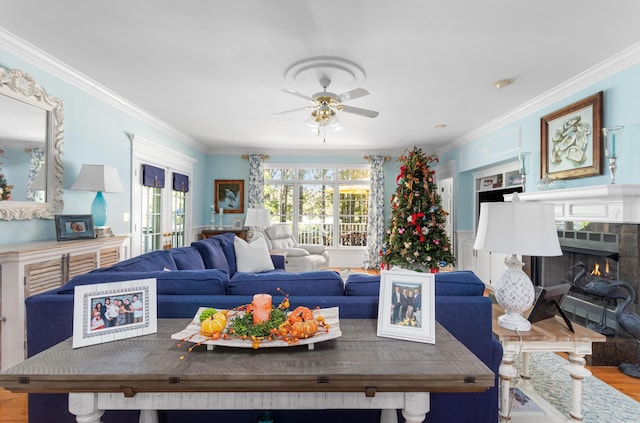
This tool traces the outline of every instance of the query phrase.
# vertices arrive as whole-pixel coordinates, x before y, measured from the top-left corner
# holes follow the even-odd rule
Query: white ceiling
[[[394,151],[415,145],[436,145],[452,141],[522,105],[640,41],[640,1],[632,0],[603,1],[599,0],[438,0],[323,0],[220,1],[216,0],[112,0],[103,2],[80,0],[0,0],[0,27],[44,51],[214,151],[277,152],[280,148],[292,151]],[[286,87],[310,95],[321,88],[308,74],[294,82],[285,80],[285,71],[298,60],[322,56],[338,57],[356,63],[365,72],[360,86],[371,94],[346,104],[381,112],[375,119],[341,113],[342,132],[327,131],[326,144],[305,126],[308,110],[275,117],[271,113],[306,106],[305,100],[282,91]],[[515,84],[499,90],[492,83],[503,78],[513,78]],[[338,94],[358,87],[344,83],[330,86]],[[434,127],[446,123],[444,130]]]

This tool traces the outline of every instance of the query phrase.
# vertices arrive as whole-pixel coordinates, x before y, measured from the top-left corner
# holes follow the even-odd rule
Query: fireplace
[[[531,277],[535,284],[547,287],[563,283],[571,283],[581,269],[570,269],[578,262],[584,263],[586,272],[582,284],[596,278],[627,281],[638,294],[639,285],[638,281],[640,262],[640,185],[609,186],[558,190],[519,194],[521,200],[546,202],[555,204],[559,240],[564,255],[556,257],[539,257],[531,259],[530,267]],[[603,298],[591,296],[573,288],[563,303],[563,308],[571,320],[584,326],[599,324],[604,319],[608,329],[597,330],[607,335],[607,343],[595,344],[590,364],[601,365],[617,365],[623,362],[638,363],[638,342],[617,325],[614,310],[618,301],[603,302]],[[637,302],[626,307],[627,312],[640,313]]]

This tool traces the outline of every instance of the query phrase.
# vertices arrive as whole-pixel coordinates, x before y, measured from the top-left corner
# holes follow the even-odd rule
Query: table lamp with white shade
[[[250,241],[256,236],[256,232],[269,226],[270,224],[270,211],[267,209],[247,208],[246,218],[244,226],[250,228],[248,235],[248,240]]]
[[[506,269],[498,279],[495,289],[496,302],[505,309],[505,314],[498,319],[498,325],[511,330],[526,331],[531,330],[531,323],[521,315],[533,304],[535,297],[535,290],[532,282],[522,269],[523,264],[516,255],[539,256],[557,256],[562,255],[557,234],[553,204],[520,201],[517,194],[513,194],[511,202],[482,203],[474,249],[502,253],[511,254],[505,261]]]
[[[97,192],[91,207],[91,213],[93,216],[95,227],[102,227],[106,226],[107,218],[107,202],[102,193],[124,193],[125,191],[120,179],[116,168],[104,165],[83,164],[80,173],[70,190],[88,191]]]

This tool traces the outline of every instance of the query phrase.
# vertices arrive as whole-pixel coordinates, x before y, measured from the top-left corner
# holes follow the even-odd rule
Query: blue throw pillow
[[[237,271],[236,256],[235,251],[234,240],[236,236],[234,233],[225,233],[215,236],[214,238],[218,239],[224,253],[227,259],[230,271],[229,274],[231,278]]]
[[[203,260],[205,268],[210,269],[217,269],[225,271],[227,274],[231,274],[230,268],[225,254],[218,238],[214,237],[199,241],[194,242],[190,245],[198,250]]]
[[[117,263],[110,267],[98,269],[93,272],[146,272],[168,270],[178,270],[174,258],[169,250],[157,250],[140,255]]]
[[[187,246],[189,247],[184,247],[176,248],[169,250],[174,258],[178,270],[204,270],[205,266],[201,255],[195,247]]]

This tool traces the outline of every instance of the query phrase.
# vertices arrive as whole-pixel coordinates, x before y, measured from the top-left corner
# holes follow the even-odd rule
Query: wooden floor
[[[618,368],[613,366],[593,366],[588,368],[592,371],[593,375],[623,393],[635,400],[640,402],[640,380],[627,376],[620,372]],[[27,423],[27,394],[13,394],[0,388],[0,423]],[[377,273],[374,271],[369,271],[369,273]],[[334,269],[338,271],[343,269]]]

